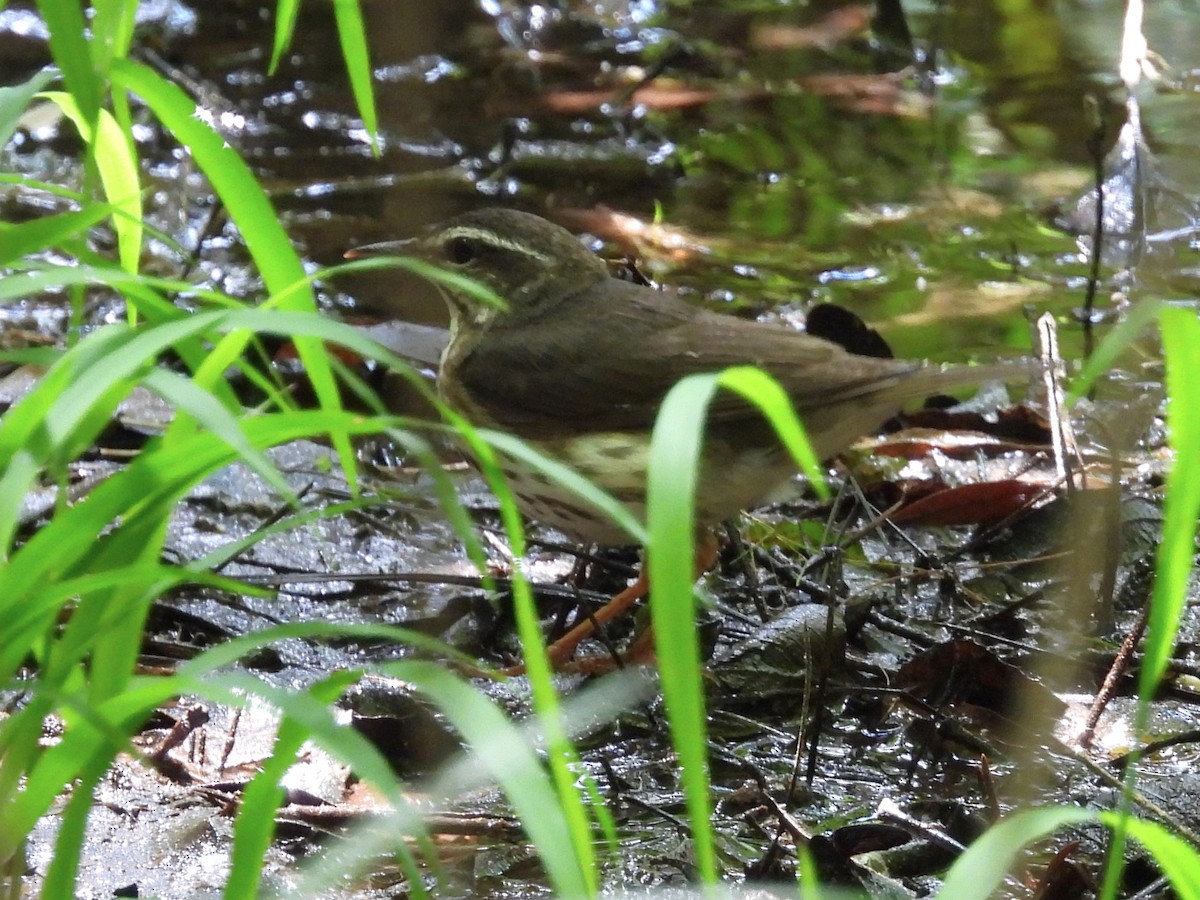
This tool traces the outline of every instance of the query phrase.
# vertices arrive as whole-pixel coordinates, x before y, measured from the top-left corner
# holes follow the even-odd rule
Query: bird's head
[[[435,283],[450,307],[453,332],[464,326],[484,328],[502,320],[507,326],[539,317],[569,297],[609,277],[605,264],[565,229],[535,215],[508,209],[483,209],[457,216],[429,229],[425,234],[412,240],[370,245],[351,252],[354,257],[385,254],[415,256],[431,263],[450,278],[435,277]],[[507,309],[499,308],[478,290],[477,284],[504,301]]]

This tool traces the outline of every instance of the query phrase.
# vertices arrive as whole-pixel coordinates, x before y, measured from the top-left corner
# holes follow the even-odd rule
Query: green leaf
[[[784,390],[768,375],[751,367],[734,367],[721,373],[690,376],[675,384],[663,402],[653,431],[647,491],[648,544],[647,559],[653,596],[650,604],[659,666],[674,745],[679,756],[698,866],[703,879],[713,881],[717,878],[714,841],[711,826],[703,688],[694,674],[701,668],[692,589],[695,576],[695,492],[708,406],[718,388],[734,390],[759,407],[819,492],[825,486],[819,465]]]
[[[112,72],[114,83],[141,96],[176,139],[184,143],[217,192],[239,230],[271,295],[266,303],[287,310],[315,311],[316,305],[310,281],[274,209],[248,166],[226,143],[222,137],[196,116],[196,105],[184,92],[147,67],[128,60],[115,60]],[[340,394],[327,356],[316,339],[297,337],[294,342],[319,402],[324,409],[340,409]],[[214,350],[196,377],[202,385],[215,384],[242,353],[251,334],[233,334]],[[345,435],[331,434],[331,438],[352,488],[356,484],[354,451]]]
[[[1200,900],[1200,850],[1163,826],[1156,822],[1131,818],[1126,824],[1129,835],[1142,844],[1151,853],[1180,900]],[[1111,825],[1116,815],[1112,813],[1103,813],[1100,818]]]
[[[75,99],[84,121],[91,123],[96,122],[105,88],[103,81],[95,69],[81,3],[64,0],[38,0],[38,9],[50,33],[50,47],[55,62],[62,73],[67,89]]]
[[[1191,900],[1200,899],[1200,857],[1195,849],[1157,823],[1122,817],[1119,813],[1066,806],[1053,806],[1044,808],[1023,810],[1006,817],[975,840],[949,870],[939,895],[956,900],[984,900],[995,895],[1023,847],[1062,828],[1100,821],[1115,831],[1127,828],[1129,834],[1149,850],[1179,896]]]
[[[112,59],[125,57],[128,53],[132,40],[134,30],[136,13],[141,0],[93,0],[92,4],[94,12],[91,22],[92,44],[96,68],[100,71],[107,71]]]
[[[1049,807],[1022,811],[1009,816],[987,830],[983,835],[973,842],[964,854],[958,858],[947,874],[940,895],[957,900],[984,900],[993,896],[1012,867],[1016,855],[1026,844],[1051,833],[1064,826],[1082,824],[1097,819],[1097,812],[1075,807]]]
[[[709,884],[718,880],[711,810],[704,699],[697,674],[700,670],[700,649],[696,630],[692,587],[695,577],[695,491],[707,408],[718,387],[719,375],[689,376],[675,385],[664,400],[653,430],[647,490],[647,512],[649,539],[646,550],[652,597],[650,606],[664,699],[671,727],[671,740],[678,754],[697,866],[701,880]]]
[[[299,12],[299,0],[278,0],[276,8],[276,26],[274,31],[272,53],[268,68],[268,73],[274,75],[278,68],[282,56],[290,45]]]
[[[369,52],[359,0],[334,0],[334,11],[342,53],[347,69],[354,97],[365,129],[369,135],[373,154],[379,156],[378,124],[373,91]]]
[[[530,838],[537,848],[558,897],[587,897],[595,894],[596,875],[591,855],[580,855],[578,842],[572,839],[578,830],[537,753],[526,737],[489,698],[437,664],[418,661],[404,661],[384,666],[384,671],[411,684],[434,700],[441,711],[474,749],[474,760],[489,770],[508,797]]]
[[[274,746],[260,770],[244,791],[235,825],[231,869],[224,888],[225,897],[257,897],[259,893],[265,857],[275,832],[275,815],[284,796],[281,781],[296,759],[296,755],[312,732],[296,718],[288,715],[280,724]],[[290,693],[287,698],[290,709],[295,713],[300,702],[305,703],[308,722],[319,722],[326,735],[333,733],[328,706],[360,678],[360,672],[338,671],[313,684],[302,694]],[[260,685],[254,683],[246,689],[252,696],[258,693]],[[364,747],[355,747],[356,752],[367,752]],[[340,729],[345,732],[359,736],[350,729]],[[346,735],[335,734],[339,740]]]
[[[8,265],[28,255],[61,245],[89,229],[98,222],[113,212],[112,207],[104,204],[89,204],[83,210],[49,215],[18,224],[0,223],[0,265]]]
[[[45,96],[60,107],[65,115],[74,122],[82,138],[91,147],[106,195],[114,211],[114,227],[118,236],[118,250],[122,268],[127,272],[136,273],[139,267],[143,230],[141,194],[137,160],[131,155],[131,145],[112,114],[103,109],[99,111],[96,130],[83,116],[73,96],[59,92],[49,92]]]
[[[1187,585],[1195,565],[1197,520],[1200,515],[1200,321],[1192,309],[1168,308],[1162,311],[1160,322],[1166,361],[1166,385],[1168,397],[1166,420],[1170,445],[1175,455],[1166,482],[1162,537],[1158,552],[1150,618],[1139,679],[1139,693],[1145,705],[1153,698],[1171,656],[1187,596]],[[1147,709],[1140,718],[1144,724],[1149,715]]]
[[[22,118],[36,94],[43,90],[48,83],[56,76],[57,72],[52,69],[42,69],[24,83],[9,87],[0,87],[0,149],[10,141],[20,124]]]
[[[307,283],[303,266],[262,187],[246,164],[216,131],[198,116],[195,102],[178,87],[144,65],[128,60],[115,60],[112,75],[115,84],[140,96],[152,110],[175,139],[185,145],[221,199],[239,230],[270,293],[288,298],[281,305],[291,309],[315,309],[311,293],[296,287]]]
[[[228,443],[236,452],[240,460],[272,486],[287,503],[295,505],[298,501],[291,487],[275,465],[247,439],[239,421],[210,393],[201,389],[190,380],[161,368],[148,373],[144,381],[145,386],[156,393],[178,410],[185,411],[210,433]]]

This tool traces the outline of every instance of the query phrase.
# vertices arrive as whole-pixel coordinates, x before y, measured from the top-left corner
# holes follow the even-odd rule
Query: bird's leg
[[[578,645],[597,628],[620,616],[648,593],[649,584],[644,563],[637,579],[587,619],[579,623],[547,648],[547,654],[553,670],[564,670]],[[698,535],[695,558],[694,577],[698,578],[715,563],[719,546],[716,537],[706,529]],[[647,628],[624,656],[624,662],[637,664],[652,662],[654,646],[652,629]],[[578,663],[586,663],[581,668],[573,662],[570,667],[579,671],[596,672],[611,668],[613,663],[610,657],[588,661],[579,659]],[[524,674],[526,667],[522,664],[504,670],[507,675]]]
[[[591,634],[596,628],[604,625],[625,612],[648,593],[649,583],[644,564],[636,580],[616,595],[603,606],[586,619],[580,622],[546,649],[552,667],[557,669],[572,656],[579,643]]]
[[[643,567],[636,580],[586,619],[579,623],[547,648],[547,655],[553,670],[562,670],[579,644],[597,628],[612,620],[626,611],[638,600],[645,596],[648,590],[648,581]],[[502,670],[503,674],[511,676],[526,674],[526,667],[524,662]],[[611,669],[612,662],[611,658],[606,658]]]

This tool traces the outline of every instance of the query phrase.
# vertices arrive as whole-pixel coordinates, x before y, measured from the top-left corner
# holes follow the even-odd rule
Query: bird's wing
[[[799,409],[829,405],[880,392],[896,382],[897,376],[917,368],[913,363],[853,356],[835,344],[790,329],[759,324],[696,309],[676,297],[619,282],[607,282],[602,290],[589,291],[566,306],[574,320],[565,322],[555,313],[537,321],[522,321],[517,328],[495,328],[458,366],[457,374],[463,389],[500,427],[533,438],[576,432],[649,428],[670,388],[686,375],[719,371],[733,365],[756,364],[778,379]],[[732,423],[760,415],[740,397],[722,391],[710,406],[710,422]]]

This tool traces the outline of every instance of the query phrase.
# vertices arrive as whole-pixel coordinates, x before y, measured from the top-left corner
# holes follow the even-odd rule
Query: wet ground
[[[1097,99],[1106,149],[1121,126],[1123,95],[1114,74],[1120,10],[1114,3],[1012,13],[980,2],[909,10],[917,63],[895,25],[868,39],[869,7],[604,4],[589,8],[456,3],[367,3],[380,109],[380,155],[375,157],[351,103],[324,4],[304,6],[295,46],[277,75],[266,76],[270,11],[251,2],[147,4],[137,53],[189,90],[266,183],[287,227],[314,266],[336,264],[347,247],[400,236],[459,211],[497,203],[536,211],[594,236],[597,249],[636,256],[645,273],[718,310],[800,324],[813,304],[835,302],[862,315],[904,356],[956,361],[1032,352],[1031,319],[1054,312],[1065,359],[1079,358],[1088,260],[1064,225],[1093,180],[1086,95]],[[1013,804],[1106,801],[1130,700],[1122,696],[1105,711],[1090,751],[1078,745],[1091,695],[1147,595],[1146,573],[1156,540],[1163,458],[1156,348],[1151,340],[1075,414],[1080,449],[1097,474],[1090,490],[1064,496],[1048,455],[1038,397],[982,398],[983,413],[1016,406],[1007,423],[923,418],[847,457],[838,476],[845,494],[832,506],[805,495],[745,519],[708,580],[713,761],[722,861],[731,880],[787,881],[793,843],[812,839],[825,879],[899,897],[927,892],[952,853]],[[287,621],[389,622],[410,626],[495,665],[517,650],[503,596],[487,595],[433,499],[427,477],[414,467],[374,480],[369,498],[256,543],[224,570],[281,589],[270,598],[183,591],[158,606],[143,663],[166,666],[228,636]],[[205,709],[202,723],[186,699],[145,730],[144,746],[175,764],[122,769],[105,788],[84,863],[89,897],[136,883],[143,895],[190,897],[218,894],[225,869],[230,807],[272,734],[270,710]],[[1200,20],[1180,4],[1154,5],[1149,44],[1171,62],[1174,91],[1147,89],[1142,114],[1159,165],[1135,266],[1116,256],[1103,271],[1097,320],[1115,320],[1126,303],[1196,296],[1193,194],[1200,183],[1195,69]],[[684,884],[692,872],[676,776],[652,687],[642,708],[581,742],[584,760],[618,816],[623,841],[604,871],[612,888]],[[152,242],[148,269],[205,280],[252,300],[260,287],[235,234],[186,158],[148,121],[141,138],[152,186],[148,216],[180,245]],[[530,896],[543,891],[541,875],[500,797],[484,790],[436,811],[453,896]],[[297,860],[378,809],[338,764],[313,751],[295,775],[268,871],[282,888]],[[446,724],[400,685],[373,678],[343,702],[346,720],[385,746],[399,775],[418,786],[458,747]],[[281,499],[237,468],[211,480],[179,508],[171,548],[183,560],[216,552],[287,512]],[[247,663],[260,676],[287,687],[407,654],[395,644],[295,641]],[[539,530],[527,562],[550,622],[579,597],[601,596],[623,582],[637,555],[620,553],[573,586],[561,536]],[[410,321],[440,324],[443,306],[426,286],[388,274],[321,284],[331,312],[386,311]],[[69,131],[54,122],[32,123],[0,155],[0,167],[53,182],[78,180]],[[314,510],[349,500],[326,447],[282,447],[275,457]],[[1189,744],[1156,756],[1142,785],[1184,823],[1197,824]],[[32,12],[11,4],[0,16],[0,83],[21,80],[45,60]],[[491,499],[463,465],[458,479],[501,576],[511,568]],[[60,335],[68,319],[59,297],[4,311],[3,326]],[[402,896],[403,875],[383,859],[328,896]],[[1159,701],[1156,737],[1196,729],[1193,697],[1182,682]],[[43,212],[29,194],[4,186],[0,208],[11,221]],[[491,690],[518,715],[528,702],[519,679]],[[56,823],[48,819],[29,851],[35,879]],[[873,524],[904,493],[909,506],[902,528]],[[1104,845],[1094,832],[1075,851],[1086,874]],[[1036,884],[1055,845],[1030,860],[1029,881]],[[117,308],[99,297],[90,313],[100,322]],[[938,501],[935,487],[976,490]]]

